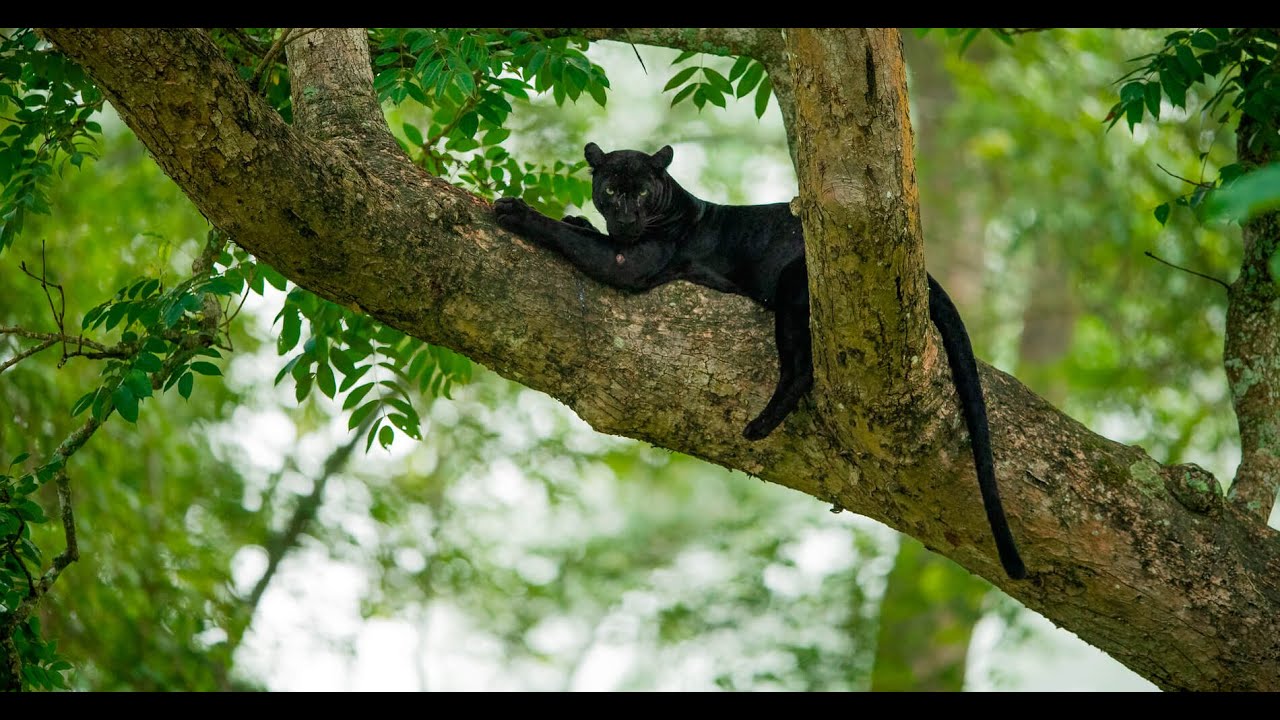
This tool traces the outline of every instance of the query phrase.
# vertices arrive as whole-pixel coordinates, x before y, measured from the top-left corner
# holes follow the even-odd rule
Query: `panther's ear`
[[[657,169],[666,169],[672,161],[673,157],[673,150],[670,145],[666,145],[651,156],[652,162]]]
[[[586,144],[585,148],[584,155],[590,167],[597,168],[603,163],[605,154],[594,142]]]

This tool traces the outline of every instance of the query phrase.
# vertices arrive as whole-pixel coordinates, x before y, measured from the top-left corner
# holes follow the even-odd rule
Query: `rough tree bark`
[[[754,474],[887,523],[970,569],[1166,689],[1280,689],[1280,539],[1253,514],[1223,499],[1216,479],[1195,465],[1162,466],[1140,449],[1110,442],[1064,415],[1004,373],[983,365],[1000,491],[1032,578],[1013,583],[1001,571],[980,504],[966,436],[947,368],[925,311],[924,271],[900,39],[894,31],[746,30],[717,35],[692,30],[602,29],[591,35],[729,52],[759,52],[771,70],[788,67],[788,117],[811,263],[818,384],[812,397],[767,440],[748,444],[738,433],[769,396],[776,374],[770,317],[744,300],[679,282],[641,296],[625,296],[585,279],[566,264],[496,228],[487,203],[420,171],[391,146],[369,82],[369,56],[360,31],[321,30],[307,34],[288,48],[298,125],[291,128],[245,85],[202,30],[48,29],[44,35],[82,64],[162,167],[215,225],[298,284],[430,342],[453,348],[501,374],[561,399],[600,431],[637,438]]]

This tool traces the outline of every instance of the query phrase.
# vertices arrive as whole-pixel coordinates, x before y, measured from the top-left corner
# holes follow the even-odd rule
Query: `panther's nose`
[[[643,230],[643,224],[637,220],[630,222],[615,222],[610,227],[610,234],[622,237],[635,237],[641,234]]]

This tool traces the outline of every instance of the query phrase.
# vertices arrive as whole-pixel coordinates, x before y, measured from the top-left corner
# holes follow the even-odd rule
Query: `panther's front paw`
[[[495,201],[494,206],[495,218],[500,227],[512,232],[519,232],[528,228],[530,218],[537,215],[537,212],[524,201],[518,198],[504,197]]]
[[[585,217],[581,216],[565,216],[562,220],[564,223],[578,227],[595,231],[596,229],[594,225]]]

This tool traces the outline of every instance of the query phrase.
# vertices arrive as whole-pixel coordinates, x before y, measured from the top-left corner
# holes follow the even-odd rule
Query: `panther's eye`
[[[640,190],[639,195],[640,197],[644,197],[648,195],[648,191],[647,189],[644,189]]]
[[[605,191],[606,194],[611,196],[615,194],[615,190],[612,188],[606,188]]]

